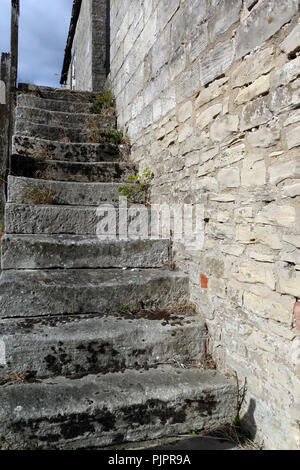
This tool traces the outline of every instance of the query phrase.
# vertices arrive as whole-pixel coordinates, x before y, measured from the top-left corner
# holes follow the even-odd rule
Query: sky
[[[19,65],[18,78],[19,82],[33,83],[39,85],[45,85],[58,87],[60,79],[66,43],[70,22],[73,0],[20,0],[20,9],[19,52]],[[0,52],[9,52],[10,46],[10,12],[11,0],[0,0]]]

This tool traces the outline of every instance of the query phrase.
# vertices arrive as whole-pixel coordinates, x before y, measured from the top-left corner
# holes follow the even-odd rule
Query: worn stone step
[[[234,380],[223,376],[213,371],[207,371],[195,368],[188,369],[174,368],[170,366],[160,366],[159,368],[141,372],[134,370],[129,370],[124,373],[115,373],[103,375],[91,375],[75,380],[65,378],[47,379],[39,383],[29,383],[0,387],[0,440],[11,449],[13,442],[17,442],[19,446],[63,449],[100,447],[127,442],[146,440],[186,433],[188,428],[208,431],[232,422],[236,407],[236,386]]]
[[[114,239],[119,236],[119,208],[111,205],[105,205],[97,207],[93,206],[64,206],[46,205],[14,204],[6,204],[5,209],[5,232],[8,234],[58,234],[81,235],[102,235]],[[139,238],[143,239],[148,238],[150,231],[151,211],[141,205],[133,205],[128,208],[128,232],[121,231],[123,237],[128,233],[131,238]],[[113,223],[117,217],[117,224]]]
[[[74,127],[68,128],[65,122],[64,126],[58,124],[54,125],[40,124],[19,118],[15,122],[15,134],[55,141],[78,143],[99,143],[99,129],[90,129],[86,126],[80,127]],[[116,130],[111,128],[110,120],[108,120],[106,124],[103,119],[102,126],[102,130],[115,134]],[[113,139],[111,143],[114,143]]]
[[[1,244],[2,256],[1,260],[2,270],[19,269],[49,269],[58,268],[65,269],[88,268],[159,268],[165,266],[169,260],[169,241],[161,239],[153,240],[106,240],[100,241],[97,237],[55,235],[5,235],[2,239]]]
[[[72,162],[49,160],[43,160],[15,154],[11,158],[11,173],[15,176],[20,176],[50,180],[82,182],[124,182],[128,181],[129,176],[136,174],[136,168],[134,164],[126,162],[104,162],[92,163]]]
[[[17,105],[19,106],[26,107],[43,109],[51,111],[73,113],[82,113],[86,114],[90,113],[90,111],[92,104],[91,102],[83,102],[69,101],[53,99],[47,99],[25,93],[19,93],[17,97]]]
[[[52,201],[52,204],[59,205],[98,206],[103,203],[118,203],[120,196],[119,189],[124,185],[121,183],[82,183],[47,180],[41,180],[32,178],[8,176],[8,194],[7,199],[9,203],[28,204],[31,200],[33,194],[48,194]],[[143,204],[145,201],[145,197],[141,195],[136,195],[132,200],[132,202]]]
[[[29,124],[29,128],[32,123],[44,125],[51,127],[61,127],[69,129],[77,129],[97,131],[98,129],[107,128],[115,129],[116,125],[116,116],[106,114],[102,115],[86,114],[78,114],[66,112],[51,111],[43,109],[17,106],[15,118],[16,125],[16,129],[18,129],[18,121],[27,121]]]
[[[14,135],[12,141],[12,153],[40,159],[53,160],[81,162],[107,162],[121,160],[123,157],[123,151],[124,149],[122,145],[118,145],[106,143],[98,144],[59,142],[19,135]]]
[[[19,94],[23,93],[39,97],[45,99],[58,100],[70,102],[70,101],[74,102],[85,103],[91,102],[97,97],[97,93],[82,91],[76,91],[65,89],[59,88],[55,88],[24,83],[19,83],[18,88]]]
[[[84,269],[78,270],[11,270],[2,272],[0,280],[0,318],[45,316],[50,315],[91,314],[102,314],[115,312],[122,306],[142,305],[146,308],[164,308],[168,303],[182,301],[188,297],[188,276],[182,273],[155,269],[136,269],[132,270],[110,269],[96,270]]]
[[[0,321],[0,342],[5,345],[5,360],[6,364],[0,367],[0,383],[11,374],[24,374],[31,378],[39,378],[54,377],[59,375],[68,376],[73,376],[101,373],[115,372],[130,368],[140,369],[161,364],[185,364],[190,363],[205,364],[207,336],[207,329],[204,323],[196,317],[190,316],[178,316],[176,311],[166,320],[150,320],[145,313],[145,318],[130,319],[121,315],[117,316],[91,317],[86,316],[72,317],[60,317],[40,319],[17,319]]]

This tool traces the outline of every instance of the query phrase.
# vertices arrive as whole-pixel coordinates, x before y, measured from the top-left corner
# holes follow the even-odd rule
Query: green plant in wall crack
[[[149,187],[153,178],[153,172],[147,167],[141,174],[132,175],[128,179],[129,184],[121,186],[118,191],[121,197],[126,197],[128,200],[133,202],[138,201],[142,198],[146,201],[146,204],[149,204],[148,195],[149,197]]]

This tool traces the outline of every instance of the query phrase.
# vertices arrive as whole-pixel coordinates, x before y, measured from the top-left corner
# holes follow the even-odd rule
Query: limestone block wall
[[[0,72],[0,223],[3,216],[6,197],[6,187],[5,189],[6,174],[8,166],[8,156],[9,122],[9,92],[8,88],[9,84],[9,77],[10,55],[7,53],[1,53]]]
[[[82,0],[79,17],[76,27],[72,48],[72,58],[68,74],[67,87],[77,90],[90,91],[96,91],[101,90],[106,78],[106,32],[107,10],[107,4],[106,0]]]
[[[71,65],[69,70],[67,86],[71,87],[71,74],[73,74],[72,87],[77,90],[81,90],[92,91],[92,12],[92,0],[83,0],[73,42],[72,51],[72,58]]]
[[[203,203],[205,207],[205,243],[202,250],[191,250],[183,244],[174,243],[174,254],[178,267],[191,275],[191,296],[206,319],[211,339],[211,350],[219,368],[226,372],[237,372],[240,384],[247,380],[247,393],[243,408],[243,420],[252,430],[257,439],[270,449],[295,449],[300,447],[300,177],[300,32],[298,0],[121,0],[111,0],[111,85],[116,96],[119,127],[127,131],[133,143],[132,159],[143,168],[151,168],[155,175],[152,192],[152,202]]]

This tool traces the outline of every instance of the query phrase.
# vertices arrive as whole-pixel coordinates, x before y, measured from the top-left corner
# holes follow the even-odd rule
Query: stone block
[[[286,267],[282,264],[277,270],[279,282],[279,291],[283,294],[288,294],[300,299],[300,272],[295,271]]]
[[[283,235],[282,240],[283,238],[283,241],[294,246],[298,248],[300,248],[300,235]]]
[[[296,265],[300,266],[300,250],[293,247],[288,250],[286,249],[280,253],[280,260],[283,261]]]
[[[208,84],[221,75],[225,73],[232,63],[234,57],[233,40],[227,40],[219,43],[205,55],[200,59],[200,81],[202,86]]]
[[[294,306],[294,308],[293,312],[295,320],[296,326],[297,329],[300,330],[300,302],[296,302]]]
[[[188,46],[190,61],[192,62],[199,57],[201,53],[205,50],[208,44],[208,36],[207,23],[206,23],[202,25],[201,25],[193,35],[190,41]]]
[[[0,105],[5,105],[6,103],[6,88],[5,84],[1,79],[0,82]]]
[[[241,125],[240,127],[242,131],[250,129],[258,126],[267,122],[272,119],[273,116],[268,107],[267,99],[265,97],[259,98],[249,103],[243,108],[242,112],[241,121]]]
[[[280,127],[274,126],[261,126],[257,131],[248,133],[247,136],[248,143],[253,147],[262,148],[268,148],[273,146],[277,144],[280,139]]]
[[[218,178],[217,178],[219,183],[222,188],[235,188],[239,187],[240,183],[240,170],[237,168],[224,168],[226,169],[221,169],[218,174]]]
[[[295,197],[300,196],[300,181],[299,183],[289,184],[286,185],[282,187],[282,197],[287,198],[285,197],[290,197],[294,198]]]
[[[268,246],[273,249],[277,250],[282,248],[282,243],[281,238],[279,234],[273,227],[267,226],[257,226],[254,228],[253,235],[253,239],[263,244]]]
[[[287,144],[288,149],[292,149],[292,148],[300,146],[300,126],[295,127],[289,128],[285,131],[285,137]]]
[[[274,113],[279,114],[285,111],[289,111],[298,107],[300,100],[300,78],[291,83],[287,86],[278,88],[274,90],[271,94],[271,99],[270,108]]]
[[[235,23],[239,21],[242,8],[242,0],[212,0],[210,8],[210,38],[213,43],[220,35],[224,33]]]
[[[294,207],[285,205],[283,206],[279,206],[276,204],[269,204],[261,210],[257,215],[255,221],[259,224],[263,224],[279,226],[284,227],[294,227],[296,222],[296,211]]]
[[[255,80],[255,82],[240,91],[235,100],[235,103],[238,105],[243,104],[252,100],[255,98],[268,92],[270,87],[270,75],[265,75]]]
[[[241,184],[246,187],[261,186],[266,183],[266,168],[265,161],[258,155],[250,155],[243,161],[243,165],[241,173]]]
[[[223,108],[222,104],[218,103],[210,107],[198,115],[196,122],[197,126],[198,126],[202,129],[204,128],[213,121],[215,117],[221,113]]]
[[[210,136],[213,142],[222,142],[227,138],[234,133],[238,131],[239,121],[239,117],[236,115],[225,115],[215,120],[211,127],[210,132]]]
[[[245,58],[238,67],[234,70],[232,74],[232,78],[233,88],[239,87],[250,84],[263,74],[267,73],[273,68],[274,48],[273,46],[256,52],[255,54]]]
[[[291,82],[299,77],[300,73],[300,55],[297,58],[286,63],[282,66],[275,70],[272,75],[271,84],[274,89],[284,85],[287,85]]]
[[[271,292],[267,289],[257,286],[253,292],[244,291],[244,305],[247,310],[261,317],[269,319],[285,324],[289,325],[291,322],[292,311],[293,305],[293,298],[288,298],[277,293]]]
[[[298,0],[281,0],[280,2],[277,0],[266,0],[259,3],[256,8],[254,8],[249,16],[239,27],[236,34],[236,57],[241,58],[260,45],[265,41],[272,36],[286,23],[291,20],[298,10]]]
[[[172,81],[185,69],[186,65],[186,62],[185,49],[182,45],[179,47],[173,52],[172,53],[169,64],[170,80]]]
[[[294,157],[289,157],[284,160],[277,161],[273,163],[269,166],[269,179],[271,184],[277,184],[286,179],[291,178],[300,178],[300,162],[298,158]]]
[[[224,94],[227,88],[226,83],[228,82],[228,78],[224,77],[214,81],[209,87],[203,89],[200,93],[196,100],[196,107],[200,107],[210,102],[222,94]]]
[[[191,69],[181,75],[177,83],[177,96],[178,102],[180,102],[187,98],[188,98],[196,94],[199,89],[200,85],[199,80],[199,67],[198,63],[194,63]]]
[[[247,225],[237,225],[236,228],[236,241],[243,244],[251,244],[255,243],[256,240],[252,230],[251,226]]]
[[[152,72],[153,76],[156,76],[161,68],[167,63],[169,59],[170,49],[170,28],[167,28],[164,32],[159,38],[154,45],[152,49]]]
[[[290,54],[299,49],[300,47],[300,24],[298,23],[291,32],[280,45],[281,50],[285,52],[286,54]]]
[[[297,109],[297,110],[290,113],[289,114],[286,120],[284,121],[283,126],[285,127],[292,124],[296,123],[300,121],[300,109]]]
[[[193,105],[191,101],[189,101],[180,106],[180,107],[178,111],[178,120],[180,123],[184,122],[192,116],[193,109]]]
[[[257,283],[262,284],[268,287],[272,290],[275,290],[276,280],[273,267],[269,263],[264,263],[258,262],[251,261],[247,262],[243,262],[239,267],[239,271],[236,276],[238,281],[248,283],[255,284]]]

